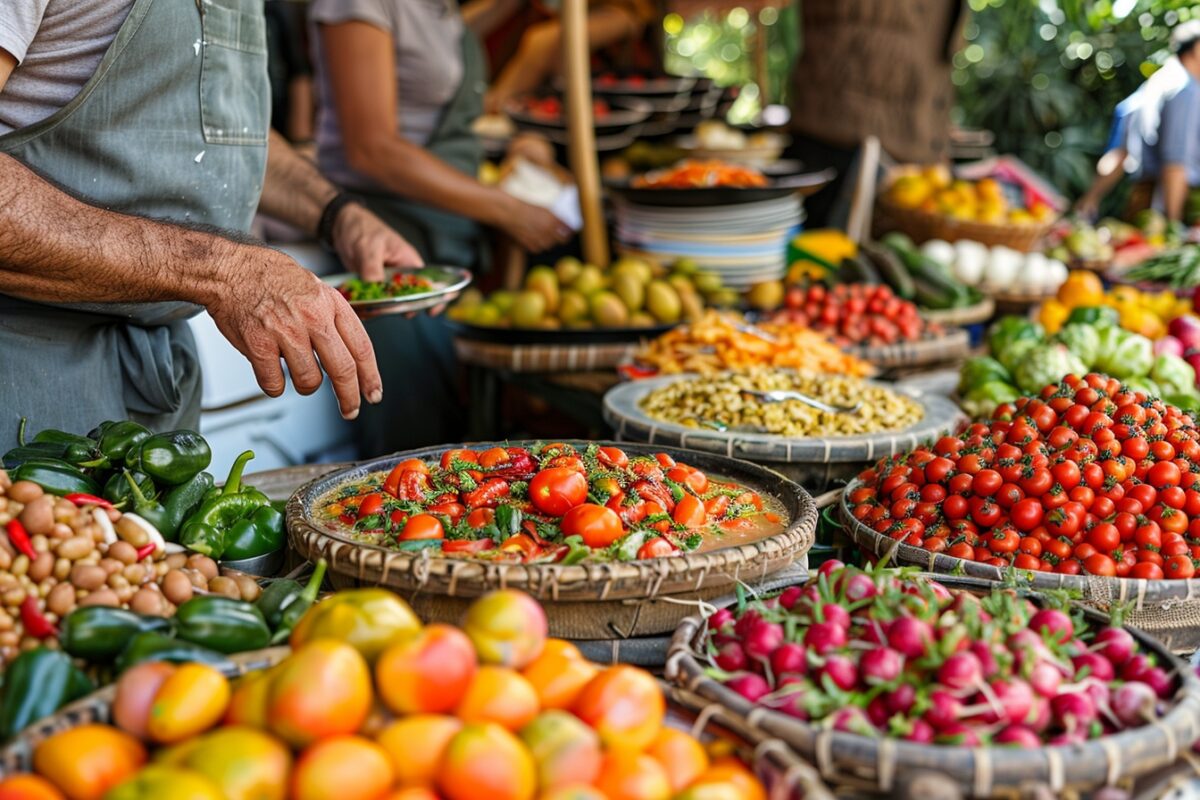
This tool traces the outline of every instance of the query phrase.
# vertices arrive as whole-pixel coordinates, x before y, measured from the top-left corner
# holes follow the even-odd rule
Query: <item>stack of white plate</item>
[[[667,265],[685,257],[693,260],[703,269],[720,275],[725,286],[741,290],[757,283],[782,278],[786,271],[787,242],[801,227],[803,216],[800,196],[793,194],[785,197],[762,201],[717,206],[679,207],[637,205],[618,198],[614,198],[615,232],[618,252]]]

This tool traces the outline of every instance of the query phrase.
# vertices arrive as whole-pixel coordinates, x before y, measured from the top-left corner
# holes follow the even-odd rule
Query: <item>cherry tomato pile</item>
[[[530,563],[576,563],[585,559],[628,561],[667,556],[773,534],[784,530],[780,515],[765,507],[761,495],[736,484],[718,481],[662,452],[654,456],[630,456],[617,447],[592,444],[581,451],[567,444],[555,443],[528,448],[499,446],[481,450],[451,449],[433,464],[415,458],[402,461],[389,473],[378,473],[335,493],[323,506],[323,514],[351,528],[361,540],[399,550],[435,549],[445,555]]]
[[[773,316],[773,321],[799,324],[830,335],[834,342],[842,346],[861,345],[884,345],[942,334],[942,328],[922,319],[915,305],[895,295],[889,286],[858,283],[837,285],[830,287],[817,283],[806,287],[792,287],[786,292],[784,307]]]
[[[930,551],[998,566],[1049,572],[1149,579],[1192,579],[1200,559],[1200,432],[1190,416],[1139,391],[1128,390],[1116,380],[1095,373],[1046,386],[1038,396],[999,406],[990,421],[973,424],[961,435],[944,437],[934,445],[888,459],[861,473],[848,498],[854,517],[880,533]]]

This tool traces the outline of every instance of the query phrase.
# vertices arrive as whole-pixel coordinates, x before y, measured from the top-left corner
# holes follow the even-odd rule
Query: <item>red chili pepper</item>
[[[462,499],[467,507],[473,509],[485,507],[494,508],[498,505],[500,499],[509,495],[510,489],[508,482],[501,478],[493,478],[489,477],[474,490],[463,494]]]
[[[532,457],[528,452],[520,448],[507,448],[510,459],[498,468],[487,472],[487,477],[522,481],[530,479],[537,471],[537,466]]]
[[[32,545],[30,537],[22,523],[17,519],[12,519],[7,524],[6,529],[9,540],[18,551],[26,556],[31,560],[35,560],[38,556]]]
[[[399,476],[397,486],[394,495],[399,499],[404,501],[421,502],[425,500],[430,488],[429,475],[413,470],[406,470]]]
[[[156,543],[151,542],[136,550],[136,555],[138,561],[150,556],[156,551]]]
[[[85,493],[74,493],[65,495],[65,499],[77,506],[94,505],[102,508],[113,509],[113,504],[104,498]]]
[[[39,608],[35,597],[27,596],[20,606],[21,619],[26,633],[31,636],[38,639],[43,639],[58,636],[58,628],[47,619]]]

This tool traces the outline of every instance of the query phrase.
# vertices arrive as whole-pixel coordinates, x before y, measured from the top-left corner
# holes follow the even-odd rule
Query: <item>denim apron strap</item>
[[[0,136],[0,150],[89,201],[117,211],[239,231],[248,230],[261,190],[265,169],[269,113],[265,34],[261,0],[137,0],[91,79],[71,102],[44,121]],[[49,305],[0,295],[0,449],[14,442],[17,419],[26,414],[33,429],[50,426],[82,432],[102,419],[132,416],[158,428],[197,423],[201,383],[194,342],[184,319],[200,310],[185,303]]]

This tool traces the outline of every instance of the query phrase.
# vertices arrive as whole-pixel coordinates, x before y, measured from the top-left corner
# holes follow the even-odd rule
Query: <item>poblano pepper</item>
[[[184,521],[197,511],[204,499],[207,492],[213,488],[214,480],[209,472],[201,472],[185,483],[173,487],[163,495],[162,501],[166,514],[160,532],[167,541],[176,541]]]
[[[60,623],[59,643],[64,651],[72,656],[94,663],[108,663],[117,658],[136,635],[150,631],[168,634],[173,630],[173,623],[169,618],[147,615],[141,615],[125,609],[102,606],[86,606],[77,608],[66,616]]]
[[[302,585],[297,581],[288,579],[275,581],[269,585],[255,603],[273,633],[271,644],[278,644],[287,641],[294,626],[304,615],[316,600],[327,568],[326,559],[319,559],[307,585]]]
[[[66,451],[66,446],[61,443],[42,442],[19,445],[3,454],[0,460],[7,469],[15,469],[28,461],[46,459],[61,460]]]
[[[161,532],[166,520],[166,510],[162,503],[152,497],[148,498],[142,493],[141,489],[128,470],[123,470],[123,476],[130,490],[133,500],[132,512],[144,519]]]
[[[246,465],[254,456],[253,451],[245,451],[235,461],[223,488],[209,497],[186,521],[181,529],[180,544],[215,559],[229,558],[236,559],[260,556],[278,549],[283,544],[283,518],[270,504],[269,499],[255,488],[242,485],[241,479]]]
[[[36,434],[31,444],[52,444],[63,448],[61,459],[71,464],[84,468],[99,467],[108,464],[107,460],[98,452],[98,443],[94,440],[84,436],[53,429],[45,429]]]
[[[179,606],[174,617],[177,638],[223,653],[233,653],[259,649],[268,646],[272,635],[260,611],[251,604],[220,595],[196,596]]]
[[[122,672],[138,664],[151,661],[165,661],[175,663],[195,662],[208,665],[228,674],[232,673],[235,664],[225,656],[209,648],[194,643],[173,638],[163,633],[151,631],[137,634],[129,641],[117,660],[116,665],[118,672]]]
[[[123,462],[132,451],[152,436],[151,431],[138,423],[131,420],[104,423],[98,439],[100,453],[112,463],[116,464]]]
[[[63,706],[93,691],[94,687],[90,679],[76,667],[66,653],[40,647],[20,654],[8,667],[4,675],[4,691],[0,706],[0,739],[7,740],[38,720],[51,715]]]
[[[101,491],[94,481],[85,475],[77,467],[60,460],[43,458],[27,460],[8,474],[13,481],[28,480],[41,486],[45,492],[58,495],[79,494],[98,495]]]
[[[125,456],[125,464],[129,469],[144,472],[160,484],[178,485],[186,482],[207,467],[211,461],[211,450],[206,440],[197,432],[182,430],[167,433],[152,435],[131,448]]]
[[[124,475],[124,470],[112,474],[104,484],[102,496],[119,508],[131,507],[136,500]],[[145,497],[153,496],[156,492],[157,488],[152,479],[140,472],[129,473]]]

